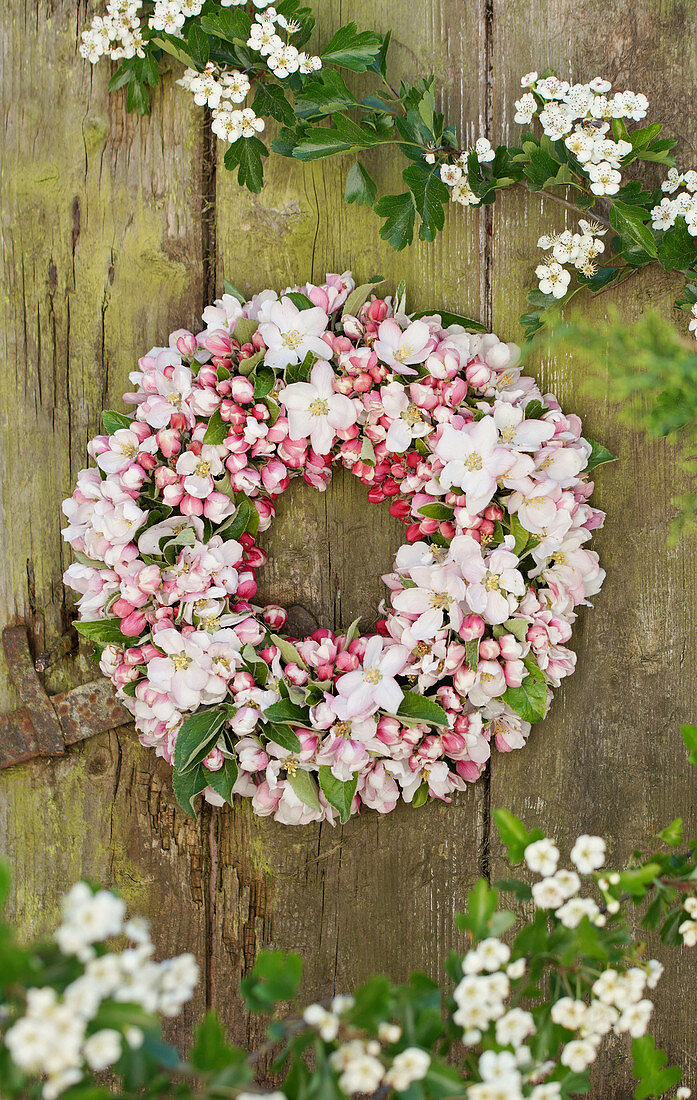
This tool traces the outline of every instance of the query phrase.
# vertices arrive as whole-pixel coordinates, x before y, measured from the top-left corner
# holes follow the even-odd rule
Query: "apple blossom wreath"
[[[136,415],[104,412],[105,432],[87,445],[97,467],[81,471],[73,496],[62,505],[70,525],[62,532],[78,558],[65,572],[65,581],[80,593],[78,630],[101,649],[101,667],[134,717],[139,739],[173,765],[175,796],[188,813],[197,794],[218,805],[238,794],[251,798],[254,811],[288,824],[347,818],[363,805],[388,813],[401,799],[419,806],[429,797],[445,799],[479,777],[494,746],[502,752],[523,747],[532,726],[547,713],[553,688],[574,671],[576,656],[567,646],[578,607],[599,591],[605,574],[587,543],[605,516],[588,504],[593,487],[588,471],[612,455],[582,437],[580,422],[520,371],[518,348],[492,335],[466,331],[475,323],[445,312],[406,315],[402,288],[394,298],[376,296],[375,281],[357,288],[349,272],[282,293],[266,290],[247,301],[233,287],[203,313],[203,332],[176,331],[141,359],[125,399]],[[267,559],[255,538],[272,523],[275,502],[295,476],[324,491],[335,463],[350,469],[407,529],[386,582],[390,599],[372,635],[360,635],[357,621],[344,633],[323,629],[296,641],[282,635],[287,614],[279,605],[255,606],[256,572]]]
[[[207,111],[213,134],[227,146],[223,163],[252,193],[262,190],[264,161],[270,153],[260,134],[277,125],[270,152],[305,163],[335,156],[349,157],[344,197],[347,202],[372,207],[383,222],[380,235],[398,250],[412,243],[417,226],[420,240],[433,241],[444,227],[446,207],[453,202],[470,210],[492,204],[502,192],[516,186],[558,202],[580,218],[578,225],[543,235],[538,243],[544,254],[535,272],[537,282],[521,320],[530,335],[582,289],[597,294],[655,263],[684,277],[685,292],[674,304],[691,315],[690,328],[697,334],[697,172],[679,170],[672,154],[677,141],[662,136],[660,122],[645,122],[650,111],[647,97],[630,89],[616,89],[602,76],[574,84],[550,71],[525,73],[514,107],[514,123],[523,128],[517,144],[494,146],[487,135],[463,145],[436,106],[435,76],[397,84],[389,77],[388,54],[390,37],[348,22],[313,52],[307,47],[316,26],[313,11],[298,0],[137,0],[110,0],[82,35],[80,54],[93,64],[104,57],[120,63],[108,87],[126,90],[127,108],[145,114],[163,62],[174,58],[185,70],[178,82]],[[383,195],[362,159],[366,151],[392,147],[409,162],[402,172],[403,191]],[[660,164],[668,174],[660,186],[636,175],[639,163]],[[345,80],[353,73],[367,73],[374,86],[352,89]]]

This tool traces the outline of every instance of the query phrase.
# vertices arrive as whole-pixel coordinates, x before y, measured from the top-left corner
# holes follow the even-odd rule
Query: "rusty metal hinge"
[[[27,629],[24,625],[5,628],[2,633],[3,648],[10,673],[24,706],[8,715],[0,715],[0,770],[38,757],[64,754],[67,746],[130,722],[132,718],[116,698],[114,689],[107,679],[101,679],[52,696],[47,694],[39,677],[30,651]]]

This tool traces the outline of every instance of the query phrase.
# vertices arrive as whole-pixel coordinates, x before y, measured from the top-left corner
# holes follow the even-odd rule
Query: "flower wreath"
[[[288,824],[347,818],[363,805],[388,813],[401,798],[418,806],[430,796],[445,799],[479,777],[494,745],[501,752],[524,746],[532,724],[545,716],[554,687],[575,669],[575,654],[567,648],[577,607],[599,591],[604,573],[586,542],[605,517],[587,503],[594,487],[587,474],[610,453],[582,438],[580,418],[567,415],[518,368],[519,349],[491,334],[474,334],[467,319],[442,312],[408,316],[402,298],[377,297],[371,283],[357,288],[349,272],[278,295],[267,289],[246,302],[233,287],[203,313],[204,332],[177,331],[141,359],[125,401],[135,407],[135,416],[104,412],[105,432],[87,446],[97,467],[81,471],[74,494],[62,505],[70,523],[63,533],[77,555],[64,580],[80,593],[78,630],[101,648],[101,667],[134,717],[139,739],[173,765],[176,797],[189,814],[197,794],[218,805],[238,794],[252,798],[254,811]],[[256,571],[267,560],[255,537],[272,523],[275,502],[296,475],[323,491],[336,461],[352,471],[407,529],[386,581],[390,602],[372,635],[321,629],[298,641],[282,636],[287,613],[278,605],[255,606]]]

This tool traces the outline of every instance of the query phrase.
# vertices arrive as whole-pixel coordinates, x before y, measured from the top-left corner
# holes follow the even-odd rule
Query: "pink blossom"
[[[265,355],[265,363],[273,368],[282,369],[290,365],[302,362],[309,352],[323,359],[328,348],[321,338],[328,325],[328,317],[326,312],[318,307],[301,310],[287,297],[283,297],[279,302],[273,302],[266,313],[266,320],[259,326],[259,332],[265,343],[268,350]]]
[[[282,390],[279,396],[288,413],[291,439],[297,440],[309,437],[313,448],[320,455],[328,454],[338,431],[347,428],[357,420],[357,411],[351,399],[333,391],[334,373],[328,362],[321,360],[314,365],[308,382],[293,383]]]
[[[456,484],[465,492],[467,510],[476,513],[483,509],[492,498],[496,489],[497,479],[511,467],[513,457],[510,451],[498,445],[498,431],[493,417],[486,416],[459,429],[445,423],[434,451],[445,464],[438,480],[445,490]]]
[[[427,357],[433,343],[428,325],[419,320],[411,322],[404,331],[393,318],[382,322],[378,329],[378,337],[373,347],[380,360],[400,375],[417,375],[411,364],[423,362]]]
[[[361,668],[341,676],[336,683],[338,697],[332,702],[340,719],[373,714],[379,707],[395,714],[403,698],[403,692],[394,677],[405,669],[410,653],[403,645],[388,645],[377,635],[369,639],[366,647]]]

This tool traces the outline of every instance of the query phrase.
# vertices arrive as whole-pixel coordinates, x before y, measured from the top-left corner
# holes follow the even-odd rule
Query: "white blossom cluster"
[[[525,977],[526,965],[524,958],[512,960],[509,946],[493,936],[480,942],[463,959],[463,977],[453,993],[457,1006],[453,1019],[463,1030],[463,1044],[475,1047],[492,1027],[497,1045],[508,1049],[497,1052],[487,1050],[479,1057],[478,1068],[481,1081],[468,1086],[468,1100],[521,1100],[524,1094],[535,1100],[557,1100],[561,1095],[561,1084],[545,1080],[555,1068],[554,1062],[535,1063],[530,1052],[530,1039],[537,1029],[533,1014],[520,1008],[507,1006],[514,985]],[[551,1020],[571,1033],[560,1054],[560,1064],[579,1074],[596,1060],[602,1040],[611,1032],[638,1037],[645,1035],[654,1006],[645,993],[656,987],[664,969],[657,960],[650,960],[644,967],[634,966],[623,972],[608,967],[594,982],[589,1002],[566,995],[553,1004]],[[565,927],[576,928],[584,916],[600,927],[607,918],[593,898],[579,897],[582,875],[592,875],[605,863],[605,841],[598,836],[581,835],[571,850],[571,861],[575,869],[559,869],[559,849],[546,837],[528,845],[524,854],[528,868],[543,877],[532,886],[533,902],[539,908],[552,911]],[[613,874],[597,882],[603,893],[620,878]],[[619,902],[608,897],[605,909],[611,913],[619,910]],[[693,929],[684,929],[697,943],[697,921],[692,920]],[[697,916],[697,898],[693,906],[685,904],[689,914]],[[690,1096],[690,1089],[680,1089],[677,1095],[684,1099]]]
[[[146,922],[138,919],[127,920],[124,902],[106,890],[93,892],[86,883],[77,883],[63,899],[62,920],[54,938],[62,954],[79,958],[85,970],[59,994],[52,987],[34,988],[27,992],[26,1013],[7,1030],[4,1040],[15,1065],[28,1074],[44,1077],[43,1100],[53,1100],[89,1072],[102,1072],[118,1061],[125,1044],[135,1049],[143,1043],[144,1033],[136,1027],[93,1029],[103,1001],[113,1001],[140,1005],[146,1013],[174,1017],[191,998],[200,973],[193,955],[186,954],[157,963],[152,959],[154,949]],[[121,951],[105,950],[105,941],[124,936],[129,944]]]
[[[265,129],[265,123],[250,107],[240,108],[250,89],[250,82],[246,75],[238,70],[220,70],[214,63],[209,62],[202,73],[189,67],[177,83],[193,94],[195,103],[200,106],[211,107],[213,119],[211,126],[212,132],[222,140],[233,143],[241,137],[251,137]]]
[[[79,50],[82,57],[94,64],[104,55],[113,60],[130,59],[134,57],[144,57],[144,42],[139,14],[143,0],[109,0],[104,15],[94,17],[89,28],[82,33]]]
[[[536,270],[540,291],[545,294],[552,294],[556,299],[565,296],[572,274],[562,265],[570,264],[587,277],[592,277],[597,271],[596,257],[604,252],[604,243],[601,238],[607,231],[598,223],[581,219],[579,223],[580,233],[572,233],[569,229],[557,234],[545,235],[539,238],[536,246],[548,253]]]
[[[590,190],[597,196],[617,194],[621,183],[621,161],[632,149],[631,143],[624,140],[615,141],[607,135],[613,120],[626,119],[638,121],[646,117],[649,102],[645,96],[628,90],[610,95],[611,83],[603,78],[596,78],[587,84],[571,84],[554,76],[539,78],[536,71],[522,77],[521,84],[526,91],[516,103],[515,122],[527,126],[537,115],[546,135],[555,141],[563,138],[568,149],[587,172],[591,183]]]
[[[697,897],[689,897],[684,902],[684,908],[689,918],[682,922],[679,927],[679,934],[682,936],[684,945],[692,947],[697,946]]]
[[[475,151],[479,163],[487,163],[493,161],[495,152],[487,138],[479,138],[473,146],[463,151],[454,162],[443,164],[440,169],[440,176],[442,180],[451,190],[451,200],[465,206],[479,204],[480,200],[470,188],[467,177],[468,157],[471,152]],[[426,154],[427,162],[430,156]]]
[[[403,1093],[415,1082],[426,1077],[431,1061],[430,1054],[419,1047],[409,1047],[389,1059],[383,1055],[383,1046],[399,1042],[402,1034],[400,1026],[385,1021],[378,1027],[378,1038],[367,1040],[354,1037],[340,1042],[328,1059],[339,1075],[339,1086],[347,1096],[375,1093],[382,1085]],[[328,1009],[317,1003],[307,1007],[303,1014],[304,1021],[316,1030],[324,1042],[333,1042],[339,1038],[342,1022],[340,1017],[354,1005],[353,997],[339,996],[333,999]]]
[[[697,237],[697,171],[691,170],[681,174],[676,168],[671,168],[666,179],[661,186],[662,190],[673,197],[664,199],[651,210],[652,228],[659,230],[666,230],[674,227],[677,217],[682,217],[685,221],[689,234]],[[686,189],[674,194],[681,186]]]
[[[319,57],[300,51],[288,41],[284,41],[279,33],[279,29],[285,30],[287,39],[300,30],[300,24],[294,21],[288,20],[271,6],[267,6],[263,11],[258,12],[252,25],[247,45],[266,59],[266,64],[278,79],[283,79],[296,72],[307,75],[322,68],[322,63]]]

